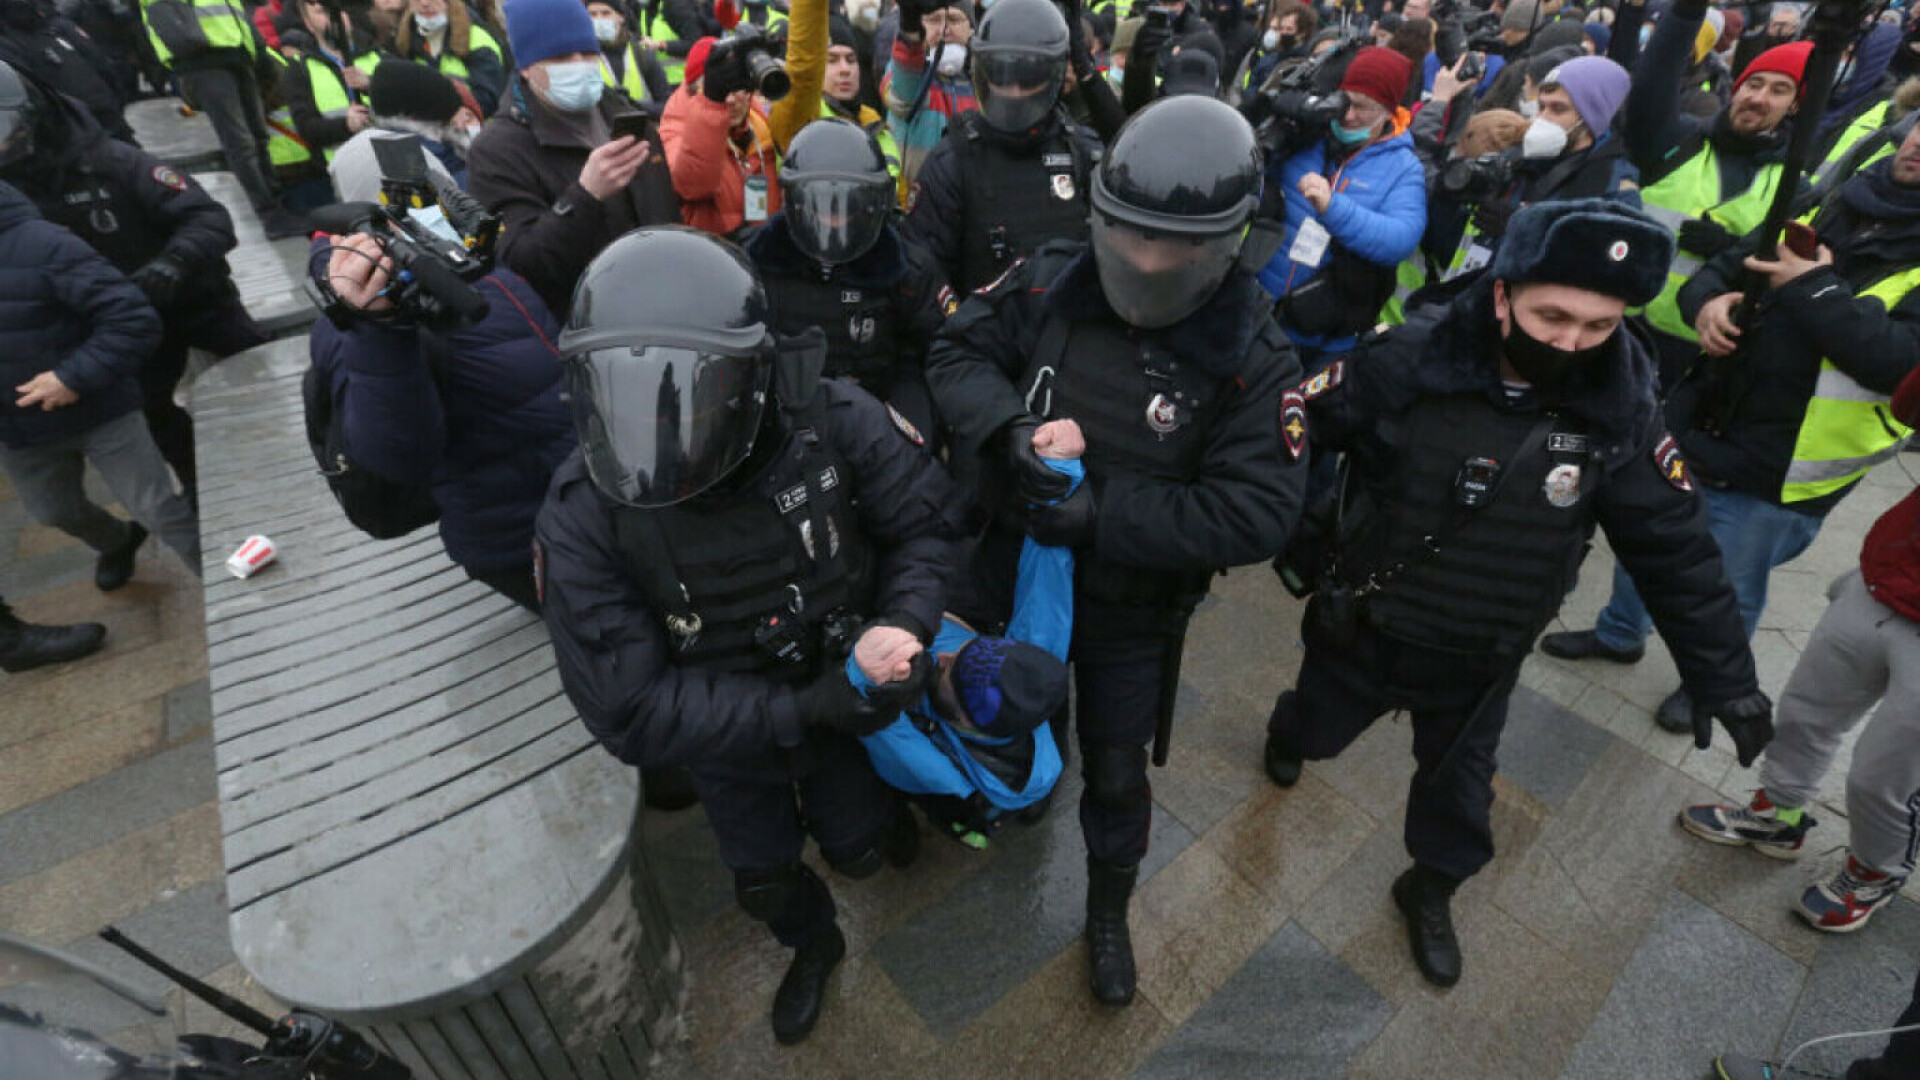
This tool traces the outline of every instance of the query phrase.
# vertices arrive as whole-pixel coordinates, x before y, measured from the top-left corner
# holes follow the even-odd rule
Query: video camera
[[[386,296],[393,302],[394,312],[372,315],[345,302],[329,283],[324,260],[330,259],[331,249],[315,253],[305,290],[335,326],[345,329],[355,319],[389,319],[433,327],[467,325],[485,316],[489,305],[472,285],[491,270],[500,220],[453,184],[430,171],[419,135],[382,133],[371,141],[382,175],[379,202],[343,203],[313,211],[309,216],[317,228],[336,235],[358,233],[374,238],[395,268]]]
[[[1501,38],[1500,15],[1454,0],[1439,0],[1433,5],[1432,16],[1436,28],[1434,49],[1442,67],[1449,68],[1467,51],[1501,54],[1506,50]]]
[[[1353,56],[1368,42],[1363,38],[1351,38],[1315,58],[1288,65],[1274,72],[1260,90],[1241,105],[1242,112],[1254,124],[1259,142],[1265,153],[1284,155],[1303,140],[1318,137],[1332,121],[1345,113],[1347,106],[1346,95],[1337,89]]]
[[[1514,149],[1452,160],[1441,170],[1439,180],[1442,190],[1458,202],[1478,204],[1496,201],[1503,197],[1513,183],[1520,157]]]
[[[709,67],[731,55],[739,54],[751,87],[766,100],[775,101],[783,98],[791,91],[791,82],[784,64],[776,55],[782,48],[781,43],[760,26],[742,22],[731,31],[729,36],[716,43],[709,59]]]

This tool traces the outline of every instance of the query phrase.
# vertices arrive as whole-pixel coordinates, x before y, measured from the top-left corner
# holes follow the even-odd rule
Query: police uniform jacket
[[[1623,323],[1604,377],[1580,388],[1556,409],[1585,430],[1587,459],[1576,482],[1591,489],[1569,513],[1567,527],[1590,535],[1596,524],[1604,529],[1615,554],[1636,581],[1690,691],[1704,703],[1726,702],[1758,689],[1737,605],[1699,499],[1659,417],[1655,395],[1656,367],[1647,343]],[[1315,450],[1346,451],[1350,458],[1350,489],[1356,485],[1375,506],[1392,504],[1408,459],[1409,416],[1425,399],[1470,394],[1484,398],[1489,418],[1499,411],[1537,413],[1540,405],[1528,398],[1511,404],[1504,394],[1497,359],[1502,344],[1492,309],[1492,281],[1483,275],[1451,305],[1420,308],[1406,325],[1368,339],[1358,351],[1303,385]],[[1540,493],[1547,469],[1511,477],[1503,491]],[[1482,557],[1489,579],[1506,571],[1497,551]],[[1541,624],[1556,610],[1562,591],[1542,598]],[[1461,454],[1482,453],[1467,434]],[[1493,446],[1492,457],[1513,453],[1513,446]],[[1362,577],[1369,567],[1355,567],[1342,577]],[[1441,471],[1451,479],[1455,462],[1447,462]],[[1450,642],[1415,642],[1444,648]]]
[[[125,102],[108,77],[112,67],[95,43],[68,18],[50,14],[35,31],[9,29],[0,34],[0,58],[50,87],[81,102],[96,121],[117,138],[133,141],[134,134],[124,117]]]
[[[200,307],[234,293],[225,255],[237,245],[232,220],[227,210],[194,181],[144,151],[108,137],[75,102],[55,96],[48,98],[60,111],[48,128],[60,131],[60,144],[39,148],[33,157],[9,170],[5,178],[31,199],[47,220],[67,228],[126,274],[162,255],[174,258],[187,270],[175,300],[161,315],[199,313]]]
[[[755,758],[802,743],[795,689],[761,676],[678,666],[661,613],[651,610],[642,583],[617,538],[615,511],[589,480],[578,451],[561,466],[536,524],[545,613],[563,686],[582,719],[606,747],[623,761],[654,766]],[[915,448],[876,399],[845,382],[824,379],[819,385],[822,443],[847,466],[857,526],[877,554],[873,614],[890,616],[929,633],[940,623],[953,560],[953,542],[964,501],[935,458]]]
[[[1049,316],[1109,328],[1161,356],[1198,369],[1218,384],[1196,476],[1189,481],[1171,481],[1102,468],[1091,446],[1086,464],[1098,511],[1091,548],[1080,552],[1082,579],[1105,564],[1143,578],[1161,573],[1190,575],[1271,558],[1285,543],[1302,504],[1305,472],[1282,434],[1282,391],[1300,377],[1297,359],[1271,319],[1269,305],[1252,276],[1236,269],[1208,302],[1188,318],[1160,331],[1137,331],[1123,324],[1103,299],[1090,246],[1056,241],[971,297],[949,318],[929,357],[928,378],[939,412],[955,433],[954,457],[981,454],[988,478],[1004,459],[1004,430],[1009,422],[1028,415],[1023,378]],[[1152,441],[1148,396],[1143,394],[1130,436]],[[989,507],[1004,519],[1011,507]],[[1101,434],[1087,431],[1090,445]]]

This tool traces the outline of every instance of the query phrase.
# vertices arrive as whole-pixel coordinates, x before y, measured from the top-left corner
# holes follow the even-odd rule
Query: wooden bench
[[[299,386],[309,344],[304,336],[274,342],[210,367],[195,386],[212,707],[232,941],[240,962],[276,999],[357,1023],[425,1080],[618,1080],[640,1076],[679,1036],[684,993],[681,952],[639,846],[637,776],[595,744],[561,692],[543,624],[454,567],[431,528],[395,542],[371,541],[347,522],[316,471],[304,439]],[[279,544],[279,561],[244,582],[229,575],[223,560],[256,532]]]

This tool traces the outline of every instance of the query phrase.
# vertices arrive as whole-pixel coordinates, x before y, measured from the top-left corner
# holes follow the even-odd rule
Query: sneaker
[[[1722,804],[1702,804],[1688,807],[1679,814],[1678,821],[1686,831],[1708,842],[1732,846],[1749,846],[1764,855],[1787,860],[1800,858],[1808,831],[1818,823],[1812,815],[1803,811],[1799,823],[1787,824],[1777,818],[1778,807],[1771,803],[1763,790],[1756,790],[1753,800],[1745,807]]]
[[[1893,900],[1905,885],[1907,879],[1874,871],[1850,854],[1843,868],[1827,881],[1809,888],[1802,896],[1796,910],[1813,928],[1824,932],[1847,933],[1864,926],[1873,913]]]

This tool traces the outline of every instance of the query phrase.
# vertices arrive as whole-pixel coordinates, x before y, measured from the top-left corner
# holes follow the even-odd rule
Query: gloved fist
[[[155,308],[167,308],[176,299],[186,276],[186,268],[171,256],[161,255],[133,271],[129,279],[142,290]]]
[[[899,32],[919,36],[924,33],[922,17],[934,9],[935,0],[899,0],[898,6],[899,20]]]
[[[886,726],[919,697],[932,670],[931,656],[923,648],[915,657],[908,677],[874,686],[864,695],[849,682],[844,667],[837,665],[821,675],[797,693],[799,719],[804,726],[819,727],[857,737],[873,734]]]
[[[1733,244],[1739,238],[1717,222],[1703,218],[1690,218],[1681,224],[1677,232],[1678,243],[1681,248],[1704,259],[1713,257]]]
[[[1764,693],[1756,691],[1750,694],[1719,705],[1711,709],[1696,709],[1693,720],[1696,749],[1706,749],[1710,744],[1712,719],[1718,719],[1734,742],[1739,763],[1743,767],[1749,767],[1773,738],[1772,703]]]
[[[1164,12],[1149,9],[1144,22],[1138,30],[1128,54],[1128,65],[1139,62],[1141,58],[1158,55],[1172,38],[1170,19]]]
[[[732,47],[732,39],[713,46],[703,76],[702,91],[705,97],[714,102],[724,103],[731,94],[752,89],[742,50]]]
[[[1475,209],[1472,216],[1472,224],[1483,236],[1496,239],[1503,236],[1509,222],[1517,206],[1511,200],[1501,200],[1496,202],[1487,202],[1479,204]]]
[[[1047,504],[1065,498],[1071,486],[1071,479],[1047,465],[1033,445],[1034,434],[1039,426],[1039,421],[1029,415],[1015,420],[1006,429],[1006,452],[1018,496],[1025,504]]]
[[[1093,541],[1097,516],[1096,502],[1090,485],[1083,481],[1071,495],[1057,504],[1039,507],[1030,514],[1028,533],[1038,543],[1046,546],[1075,548],[1089,546]]]

